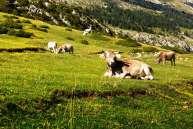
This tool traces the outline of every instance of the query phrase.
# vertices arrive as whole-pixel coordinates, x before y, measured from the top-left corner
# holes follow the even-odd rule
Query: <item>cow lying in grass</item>
[[[157,59],[157,63],[159,63],[163,62],[164,65],[168,59],[171,63],[171,65],[175,66],[176,55],[175,52],[172,51],[168,52],[164,52],[162,51],[158,53]]]
[[[133,78],[145,80],[153,80],[152,72],[153,72],[152,68],[150,66],[143,62],[136,60],[121,60],[120,58],[120,54],[110,51],[105,51],[104,53],[103,51],[101,55],[100,53],[100,57],[104,58],[106,60],[107,64],[107,70],[104,75],[105,76],[111,77],[126,78]]]
[[[60,53],[63,52],[63,53],[68,52],[69,54],[73,54],[74,50],[74,48],[72,44],[63,44],[62,46],[58,47],[56,53]]]

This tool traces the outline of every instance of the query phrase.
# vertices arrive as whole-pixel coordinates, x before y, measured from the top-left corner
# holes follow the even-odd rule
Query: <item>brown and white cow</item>
[[[113,51],[105,51],[99,56],[105,59],[107,63],[107,70],[104,75],[105,76],[111,77],[126,78],[135,78],[145,80],[153,80],[153,76],[152,75],[153,71],[151,67],[147,64],[141,61],[135,60],[121,60],[120,58],[120,54],[112,52]]]
[[[73,54],[74,50],[74,48],[72,44],[65,44],[61,45],[61,46],[57,48],[57,52],[55,53],[59,53],[63,52],[63,53],[67,52],[71,54]]]
[[[170,61],[171,63],[171,65],[175,66],[176,56],[175,52],[171,51],[167,52],[162,51],[158,53],[157,59],[157,63],[159,63],[163,62],[164,65],[166,62],[166,61]]]

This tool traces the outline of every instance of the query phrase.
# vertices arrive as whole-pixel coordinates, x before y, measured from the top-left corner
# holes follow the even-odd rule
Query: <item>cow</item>
[[[61,45],[61,46],[57,48],[57,52],[55,53],[59,53],[64,52],[62,53],[68,52],[69,54],[73,54],[74,50],[74,48],[72,44],[65,44]]]
[[[110,51],[105,51],[101,53],[100,56],[101,57],[105,59],[107,63],[107,70],[104,75],[105,76],[111,77],[126,78],[133,78],[145,80],[152,80],[154,79],[153,75],[152,77],[153,69],[147,64],[141,61],[135,60],[130,60],[132,59],[126,60],[122,60],[120,59],[120,55],[121,54]]]
[[[171,51],[167,52],[162,51],[158,53],[157,59],[157,63],[159,63],[163,62],[164,65],[168,59],[171,63],[171,66],[175,66],[176,56],[175,52]]]
[[[47,46],[49,51],[54,52],[55,53],[57,49],[57,43],[54,41],[49,41]]]

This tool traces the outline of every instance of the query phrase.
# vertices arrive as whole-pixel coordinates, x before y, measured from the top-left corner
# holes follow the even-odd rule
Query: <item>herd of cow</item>
[[[99,54],[101,58],[105,59],[107,63],[107,70],[104,75],[104,76],[108,77],[125,78],[132,78],[146,80],[152,80],[154,79],[153,74],[153,70],[151,66],[141,61],[132,59],[121,59],[121,56],[119,52],[111,51],[103,51],[98,53]],[[57,47],[57,43],[55,41],[52,41],[48,42],[48,48],[51,52],[56,53],[56,54],[65,52],[72,53],[74,52],[74,49],[72,44],[64,44],[61,46]],[[159,63],[163,62],[164,65],[168,59],[171,63],[171,65],[175,66],[176,55],[175,52],[171,51],[167,52],[160,51],[162,52],[155,53],[155,55],[157,58],[157,63]]]

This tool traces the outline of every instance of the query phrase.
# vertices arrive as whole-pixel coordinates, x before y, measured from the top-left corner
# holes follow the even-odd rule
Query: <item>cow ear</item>
[[[121,59],[121,54],[117,53],[116,56],[117,59]]]

